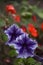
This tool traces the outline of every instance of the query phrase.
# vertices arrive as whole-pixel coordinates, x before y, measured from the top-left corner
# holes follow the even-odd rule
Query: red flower
[[[43,32],[43,22],[40,26],[40,27]]]
[[[18,15],[12,17],[15,19],[15,21],[20,22],[20,16]]]
[[[16,12],[16,11],[13,5],[8,5],[6,6],[6,10],[9,14],[9,12],[13,14],[17,13]]]
[[[33,37],[37,37],[38,35],[38,33],[34,26],[32,24],[28,24],[28,30]]]
[[[23,31],[24,32],[26,32],[26,27],[22,25],[21,28]]]
[[[32,19],[35,23],[37,21],[36,16],[32,16]]]

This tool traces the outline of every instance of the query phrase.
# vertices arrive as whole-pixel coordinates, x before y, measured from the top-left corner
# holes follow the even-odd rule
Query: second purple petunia
[[[17,58],[22,58],[33,57],[34,56],[34,52],[38,45],[37,44],[36,40],[34,40],[28,37],[28,34],[24,34],[26,33],[23,34],[16,38],[17,39],[10,44],[8,43],[9,46],[15,46],[13,47],[17,50],[16,51],[18,54]]]

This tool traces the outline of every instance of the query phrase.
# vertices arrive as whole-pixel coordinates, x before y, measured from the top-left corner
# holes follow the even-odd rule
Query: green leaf
[[[42,63],[38,62],[32,58],[29,58],[27,62],[28,62],[28,65],[30,64],[31,65],[42,65],[40,64]]]
[[[22,11],[21,16],[32,16],[32,13],[30,12],[23,12]]]
[[[16,58],[18,59],[14,59],[14,65],[24,65],[22,61],[22,58]]]
[[[1,19],[0,20],[0,27],[2,27],[6,25],[4,21]]]
[[[8,37],[3,33],[1,36],[3,41],[6,42],[8,39]]]
[[[43,11],[38,11],[36,14],[41,18],[43,19]]]
[[[43,9],[36,7],[38,6],[33,6],[33,8],[31,7],[33,11],[33,13],[36,13],[39,17],[43,19]]]
[[[9,55],[12,57],[17,55],[15,50],[13,48],[11,51],[10,49]]]
[[[43,19],[43,10],[42,10],[38,8],[37,7],[36,11],[34,11],[39,17]]]

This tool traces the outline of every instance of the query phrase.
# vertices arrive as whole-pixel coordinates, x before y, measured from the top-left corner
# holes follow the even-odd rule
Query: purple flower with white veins
[[[8,43],[9,46],[15,46],[13,47],[17,50],[16,51],[18,54],[17,58],[22,58],[33,57],[34,56],[34,52],[38,45],[37,44],[36,40],[32,40],[32,39],[28,37],[28,34],[24,34],[20,35],[19,37],[17,37],[15,41],[14,41],[10,44]]]
[[[6,31],[5,29],[5,33],[8,37],[8,42],[11,42],[17,38],[15,37],[17,37],[22,34],[25,33],[15,24],[11,25]]]

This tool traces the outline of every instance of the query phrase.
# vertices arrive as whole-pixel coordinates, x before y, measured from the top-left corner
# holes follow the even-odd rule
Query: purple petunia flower
[[[18,54],[17,58],[22,58],[33,57],[34,55],[34,51],[36,48],[38,46],[36,41],[31,39],[31,38],[28,37],[28,34],[24,34],[20,35],[19,37],[17,37],[15,41],[14,41],[10,44],[8,43],[9,46],[15,46],[13,47],[17,50],[16,51]]]
[[[15,24],[11,25],[6,31],[5,29],[5,33],[8,37],[8,41],[11,42],[17,38],[15,37],[17,37],[22,34],[23,34],[23,31]]]

